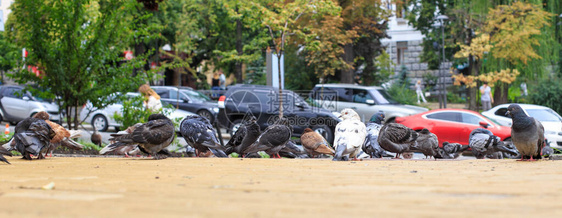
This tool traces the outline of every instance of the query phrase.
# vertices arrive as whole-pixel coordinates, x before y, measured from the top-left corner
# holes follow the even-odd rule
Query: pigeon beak
[[[505,115],[508,116],[511,114],[509,110],[507,111],[506,111]]]

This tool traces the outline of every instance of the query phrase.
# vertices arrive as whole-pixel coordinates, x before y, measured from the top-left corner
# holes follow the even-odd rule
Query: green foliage
[[[425,83],[425,90],[432,90],[432,88],[436,86],[438,81],[438,77],[433,74],[434,73],[428,72],[422,75],[423,80]]]
[[[562,82],[561,78],[550,78],[546,79],[539,80],[536,84],[528,84],[529,88],[529,99],[531,103],[545,106],[549,107],[558,113],[562,115],[562,101],[560,101],[560,96],[562,92]]]
[[[0,32],[0,55],[0,66],[0,70],[3,73],[16,67],[17,67],[18,63],[21,59],[20,50],[13,41],[8,39],[5,32]],[[0,78],[0,82],[1,80],[3,83],[4,78]]]
[[[390,79],[390,76],[394,73],[395,63],[391,60],[390,55],[383,50],[380,55],[378,55],[375,59],[374,67],[379,70],[371,76],[373,81],[369,84],[365,83],[364,85],[380,85],[386,82]]]
[[[447,88],[447,102],[450,103],[466,103],[466,98],[462,97],[465,91],[465,89],[464,87],[456,86],[452,86]]]
[[[113,117],[116,122],[120,123],[122,128],[125,129],[137,123],[143,123],[147,122],[148,118],[152,113],[148,110],[147,111],[143,105],[144,100],[142,96],[137,96],[130,99],[124,100],[122,104],[123,106],[122,110],[120,114],[116,112]]]
[[[409,89],[409,84],[404,84],[394,83],[386,90],[391,97],[395,100],[401,104],[409,104],[411,105],[416,104],[417,100],[417,96],[414,90]]]
[[[84,145],[83,151],[84,150],[94,150],[98,152],[103,148],[95,144],[88,140],[83,140],[79,139],[75,141],[79,142],[77,143]]]
[[[14,133],[12,132],[8,133],[10,134],[5,135],[3,131],[1,134],[0,132],[0,144],[4,144],[8,142],[13,136]]]
[[[396,79],[396,81],[397,85],[402,86],[408,86],[410,85],[410,81],[408,77],[408,71],[406,66],[405,65],[401,65],[401,69],[399,73],[395,79]]]

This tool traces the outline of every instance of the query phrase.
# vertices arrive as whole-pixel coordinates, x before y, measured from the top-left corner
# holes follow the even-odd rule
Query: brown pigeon
[[[97,130],[95,126],[92,128],[94,128],[94,132],[92,134],[90,138],[91,142],[99,146],[100,148],[102,145],[102,137],[101,135]]]
[[[301,142],[303,146],[309,155],[309,156],[314,158],[322,154],[324,154],[334,156],[335,152],[328,144],[328,143],[324,137],[320,134],[316,132],[309,128],[306,128],[301,136]]]
[[[46,157],[48,153],[52,158],[52,153],[58,146],[62,145],[69,148],[78,150],[83,149],[84,146],[70,139],[78,136],[73,136],[76,132],[71,132],[66,129],[62,126],[56,123],[49,120],[49,114],[44,111],[42,111],[37,113],[32,117],[44,120],[53,130],[57,134],[50,140],[51,144],[47,149],[45,153]]]

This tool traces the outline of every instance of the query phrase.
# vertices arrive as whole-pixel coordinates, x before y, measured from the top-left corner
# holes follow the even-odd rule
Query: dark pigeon
[[[468,145],[464,145],[464,146],[458,143],[455,143],[443,142],[443,147],[438,149],[438,153],[434,156],[435,158],[448,159],[455,159],[459,157],[462,152],[466,151],[469,147]]]
[[[281,157],[292,158],[309,158],[306,151],[301,147],[296,144],[293,140],[289,140],[285,145],[279,152],[279,154]]]
[[[289,124],[289,120],[284,117],[276,121],[275,124],[268,126],[255,142],[246,148],[242,153],[248,154],[257,152],[262,151],[266,152],[270,157],[275,157],[280,158],[278,153],[285,145],[290,139],[292,134],[292,129]]]
[[[109,152],[114,150],[122,146],[133,146],[136,144],[140,150],[154,157],[154,159],[161,159],[167,157],[163,149],[170,145],[175,137],[174,123],[163,114],[151,114],[149,117],[147,122],[138,126],[129,134],[112,134],[112,138],[108,139],[111,141],[115,141],[115,143],[108,145],[105,149]]]
[[[31,160],[31,155],[37,156],[37,159],[44,159],[43,153],[50,147],[51,141],[55,136],[56,134],[54,130],[44,120],[30,117],[25,119],[17,124],[15,128],[14,141],[15,145],[15,149],[23,155],[23,159]]]
[[[111,154],[116,155],[125,155],[125,157],[129,157],[129,155],[135,155],[139,153],[140,153],[140,149],[138,148],[138,144],[132,143],[121,143],[111,146],[107,146],[103,148],[99,151],[100,154],[105,155]],[[144,124],[140,123],[137,123],[134,125],[129,127],[125,130],[112,135],[112,137],[117,138],[123,135],[125,135],[133,133],[136,128]],[[110,144],[116,143],[114,141],[110,141]]]
[[[11,163],[2,155],[12,156],[11,152],[10,152],[6,149],[5,148],[0,146],[0,161],[5,162],[9,164]]]
[[[396,123],[386,123],[381,129],[378,139],[379,145],[384,149],[391,152],[396,153],[395,158],[399,158],[402,153],[409,151],[413,147],[417,146],[416,138],[417,140],[418,135],[415,131],[407,127],[402,124]]]
[[[95,144],[96,146],[97,144],[99,148],[100,147],[102,146],[102,137],[101,135],[97,130],[95,126],[93,128],[94,132],[92,134],[90,138],[91,142]]]
[[[385,118],[384,112],[379,111],[372,116],[369,121],[366,125],[367,134],[364,144],[363,142],[362,150],[372,158],[381,158],[388,155],[386,151],[382,149],[378,142],[379,132],[383,125],[382,124]]]
[[[189,115],[181,122],[180,127],[180,132],[183,137],[186,141],[188,145],[196,149],[196,154],[198,158],[201,154],[210,151],[217,157],[228,157],[228,155],[224,152],[225,148],[221,145],[217,136],[217,132],[207,118],[197,115]]]
[[[507,110],[506,115],[510,115],[512,119],[511,134],[513,143],[521,155],[521,160],[528,160],[533,161],[535,157],[541,159],[540,153],[545,141],[544,134],[544,128],[542,124],[537,120],[527,115],[518,104],[511,104]]]
[[[474,156],[478,159],[484,159],[487,155],[491,155],[499,151],[501,152],[505,152],[509,153],[513,155],[517,155],[517,150],[511,149],[502,142],[500,138],[496,136],[490,131],[486,129],[481,128],[477,128],[472,131],[469,136],[469,145],[471,149]]]
[[[244,156],[243,151],[249,146],[255,142],[261,133],[260,127],[257,123],[257,118],[254,116],[250,116],[248,120],[242,125],[240,127],[226,144],[226,154],[228,155],[235,152],[241,156]]]
[[[544,157],[549,157],[554,154],[554,150],[551,146],[550,148],[549,142],[545,139],[545,145],[541,150],[541,156]]]
[[[425,156],[425,158],[430,158],[435,156],[438,152],[439,145],[437,136],[429,131],[429,130],[425,128],[418,132],[417,145],[413,146],[413,148],[418,150],[422,152]]]

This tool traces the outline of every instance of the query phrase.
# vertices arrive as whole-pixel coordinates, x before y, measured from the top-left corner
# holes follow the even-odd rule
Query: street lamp
[[[439,21],[439,26],[441,27],[442,37],[442,58],[441,65],[443,65],[443,66],[440,67],[440,77],[442,84],[441,82],[442,87],[440,95],[441,95],[440,102],[440,108],[447,108],[447,98],[446,93],[445,78],[446,74],[444,64],[445,60],[445,53],[444,32],[444,28],[445,24],[444,22],[449,19],[448,16],[444,15],[438,15],[436,19],[437,20]],[[443,99],[443,103],[441,106],[441,97]],[[443,69],[442,73],[441,69]]]

